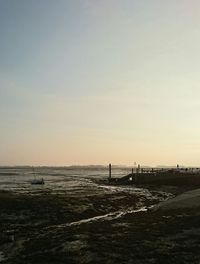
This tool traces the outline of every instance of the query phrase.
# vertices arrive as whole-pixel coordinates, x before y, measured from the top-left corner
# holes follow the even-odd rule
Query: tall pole
[[[111,180],[111,173],[112,169],[111,164],[109,164],[109,180]]]

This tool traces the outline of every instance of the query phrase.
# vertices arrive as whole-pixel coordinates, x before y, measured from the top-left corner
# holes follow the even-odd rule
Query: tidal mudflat
[[[174,187],[159,187],[155,189],[151,187],[120,186],[108,185],[105,180],[88,177],[83,185],[84,181],[70,189],[49,188],[45,187],[27,191],[5,190],[0,190],[0,263],[10,264],[61,263],[159,263],[200,263],[200,210],[196,209],[169,211],[154,211],[151,207],[162,201],[168,199],[186,190]],[[70,180],[72,185],[72,176]]]

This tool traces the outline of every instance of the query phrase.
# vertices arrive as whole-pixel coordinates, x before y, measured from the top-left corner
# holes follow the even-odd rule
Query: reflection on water
[[[108,221],[120,218],[120,217],[125,215],[128,214],[136,213],[141,212],[146,212],[147,210],[147,208],[146,207],[142,207],[142,208],[134,210],[129,209],[129,210],[122,211],[118,211],[110,213],[104,215],[96,216],[91,218],[85,219],[82,220],[69,223],[56,226],[57,228],[61,228],[69,226],[77,226],[82,224],[87,223],[98,221]]]

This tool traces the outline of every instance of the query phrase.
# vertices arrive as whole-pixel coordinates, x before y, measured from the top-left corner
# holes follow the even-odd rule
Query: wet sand
[[[148,210],[152,205],[170,197],[169,191],[175,195],[186,190],[184,188],[168,187],[147,190],[132,192],[130,187],[125,189],[118,187],[115,191],[115,186],[107,186],[109,191],[86,190],[77,195],[62,193],[57,194],[46,190],[33,195],[16,193],[5,191],[0,191],[0,263],[11,264],[43,263],[47,264],[72,263],[135,263],[200,263],[200,209],[196,209],[161,212]]]

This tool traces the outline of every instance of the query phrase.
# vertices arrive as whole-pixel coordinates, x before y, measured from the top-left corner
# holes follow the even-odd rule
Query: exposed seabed
[[[185,190],[173,187],[142,188],[137,188],[133,186],[118,186],[106,185],[101,182],[94,188],[88,192],[87,188],[81,190],[78,196],[72,193],[53,193],[49,191],[41,191],[33,195],[4,191],[0,191],[0,263],[11,264],[43,263],[47,264],[72,263],[146,263],[200,263],[200,210],[180,210],[164,212],[155,212],[149,209],[159,202],[169,198]]]

